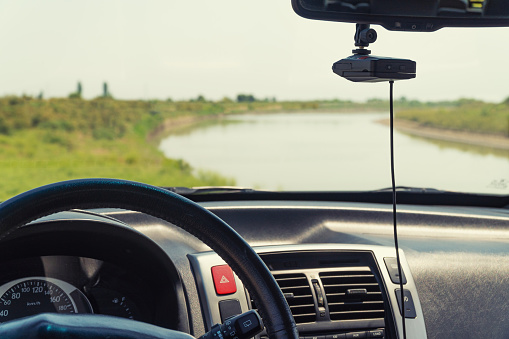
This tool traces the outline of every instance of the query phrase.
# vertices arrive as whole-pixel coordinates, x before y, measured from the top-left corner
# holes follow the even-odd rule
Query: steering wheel
[[[127,209],[148,214],[171,223],[187,231],[205,243],[230,265],[247,288],[256,303],[270,339],[299,339],[295,322],[282,292],[268,269],[261,259],[245,240],[226,223],[210,212],[188,199],[164,189],[131,181],[108,179],[79,179],[47,185],[18,195],[0,204],[0,243],[9,234],[27,223],[47,215],[72,209],[102,208],[106,207]],[[102,315],[84,314],[69,315],[48,313],[14,320],[0,324],[0,337],[4,338],[119,338],[188,339],[193,337],[185,333],[161,328],[150,324],[119,318]]]

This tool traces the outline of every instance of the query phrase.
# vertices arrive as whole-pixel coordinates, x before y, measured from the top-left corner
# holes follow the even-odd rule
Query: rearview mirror
[[[346,22],[370,24],[378,24],[389,30],[406,31],[435,31],[443,27],[502,27],[509,26],[509,0],[292,0],[292,5],[295,12],[305,18],[330,21]]]

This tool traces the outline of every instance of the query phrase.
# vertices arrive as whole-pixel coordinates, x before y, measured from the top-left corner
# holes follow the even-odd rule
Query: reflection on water
[[[173,128],[168,134],[168,136],[185,136],[189,135],[199,129],[207,128],[213,126],[222,126],[222,127],[231,125],[239,123],[245,123],[245,121],[236,120],[232,119],[218,118],[211,120],[209,119],[187,124]]]
[[[184,159],[195,168],[215,171],[225,176],[235,178],[237,185],[277,190],[368,190],[390,186],[389,128],[374,122],[387,117],[385,113],[282,113],[240,115],[213,121],[205,121],[191,128],[187,128],[173,133],[161,142],[160,148],[167,157]],[[407,135],[396,130],[395,136],[396,174],[397,185],[438,188],[449,190],[509,194],[509,157],[505,151],[493,150],[487,148],[426,139]]]
[[[484,146],[480,146],[449,141],[427,138],[413,135],[409,133],[401,131],[397,131],[409,137],[436,145],[438,148],[443,149],[452,148],[463,152],[480,154],[481,155],[492,155],[505,158],[509,158],[509,150],[498,149]]]

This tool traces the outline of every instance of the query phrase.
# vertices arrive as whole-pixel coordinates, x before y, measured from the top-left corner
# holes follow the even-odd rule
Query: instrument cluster
[[[91,258],[68,256],[43,256],[16,260],[0,264],[0,323],[11,320],[41,313],[89,313],[109,315],[147,322],[154,322],[153,306],[156,297],[152,289],[143,278],[127,268]]]

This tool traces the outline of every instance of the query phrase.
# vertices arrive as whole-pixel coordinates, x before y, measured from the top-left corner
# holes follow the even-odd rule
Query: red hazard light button
[[[212,274],[215,288],[217,295],[223,295],[235,293],[237,291],[234,277],[232,269],[227,265],[216,266],[212,267]]]

